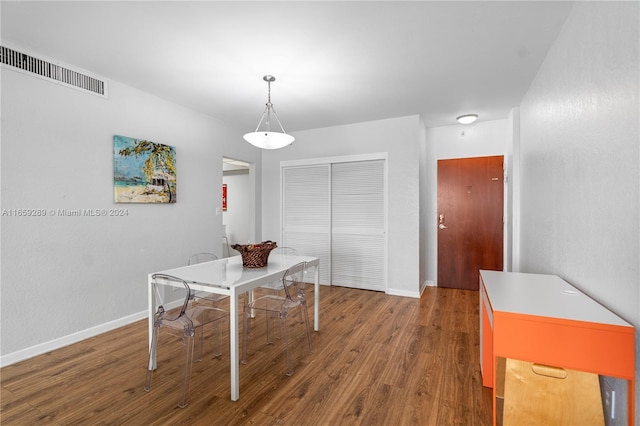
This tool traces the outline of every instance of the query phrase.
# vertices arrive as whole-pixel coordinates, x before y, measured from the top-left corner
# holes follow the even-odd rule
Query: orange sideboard
[[[532,274],[481,270],[480,275],[480,356],[483,386],[493,387],[493,418],[496,425],[496,361],[498,357],[531,362],[624,379],[628,381],[628,417],[630,426],[634,421],[634,327],[562,279],[554,275]]]

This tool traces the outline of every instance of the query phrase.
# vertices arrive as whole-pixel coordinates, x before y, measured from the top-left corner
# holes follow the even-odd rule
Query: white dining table
[[[153,320],[155,311],[157,307],[152,286],[152,275],[157,274],[165,274],[175,276],[187,282],[192,290],[225,295],[229,295],[230,311],[230,364],[231,400],[235,401],[239,399],[239,369],[240,364],[239,347],[239,317],[242,313],[239,308],[239,299],[240,295],[259,287],[281,279],[285,271],[292,266],[302,262],[307,262],[309,272],[315,268],[314,279],[314,330],[319,332],[319,300],[320,296],[319,281],[319,259],[315,257],[273,253],[269,256],[267,266],[260,268],[249,268],[243,266],[241,256],[237,256],[150,273],[148,277],[148,286],[149,350],[151,350],[151,342],[153,331]],[[149,368],[156,368],[156,363],[154,358]]]

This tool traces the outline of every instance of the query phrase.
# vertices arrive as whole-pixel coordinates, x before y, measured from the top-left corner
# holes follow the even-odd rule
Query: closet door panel
[[[385,278],[385,270],[383,261],[384,257],[384,236],[378,235],[354,234],[338,234],[334,233],[332,245],[332,285],[342,286],[381,291],[386,291]]]
[[[330,164],[321,164],[318,165],[282,168],[283,196],[282,221],[283,225],[283,240],[281,246],[288,246],[294,248],[299,254],[318,257],[320,261],[320,283],[330,283],[330,228],[331,222],[330,213]]]
[[[332,165],[332,174],[331,178],[332,198],[331,202],[332,236],[331,256],[332,260],[332,283],[336,285],[382,291],[386,291],[385,218],[385,187],[384,160],[364,161],[337,163]]]
[[[304,231],[285,231],[284,236],[284,240],[287,246],[295,248],[297,253],[302,255],[318,257],[320,264],[320,273],[319,278],[321,283],[330,283],[329,269],[330,259],[330,244],[328,232],[323,232],[315,233],[308,230]]]
[[[332,164],[332,228],[345,228],[374,229],[382,233],[385,225],[385,216],[384,201],[385,197],[384,186],[384,160],[379,160]]]
[[[330,194],[329,181],[330,165],[320,165],[318,166],[292,167],[283,169],[284,203],[283,214],[283,224],[285,228],[298,226],[316,228],[328,230],[330,225],[330,219],[329,198]]]

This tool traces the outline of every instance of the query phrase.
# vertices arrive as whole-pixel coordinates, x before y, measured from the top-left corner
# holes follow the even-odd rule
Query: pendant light
[[[466,114],[460,116],[456,118],[459,123],[464,124],[470,124],[476,121],[479,115],[475,114]]]
[[[246,134],[242,137],[249,143],[259,148],[266,149],[278,149],[291,144],[295,139],[293,136],[286,134],[273,106],[271,102],[271,83],[276,80],[274,76],[266,75],[262,79],[268,83],[268,99],[266,107],[255,131]],[[281,129],[281,132],[275,131],[271,131],[270,123],[272,115]],[[260,131],[260,127],[263,121],[265,121],[265,130]]]

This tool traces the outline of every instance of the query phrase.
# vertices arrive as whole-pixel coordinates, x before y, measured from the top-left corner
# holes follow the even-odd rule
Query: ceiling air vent
[[[14,69],[30,75],[36,76],[50,81],[87,92],[107,98],[108,96],[108,90],[107,80],[92,76],[85,72],[56,64],[52,62],[35,57],[4,46],[0,46],[0,63],[4,64]]]

